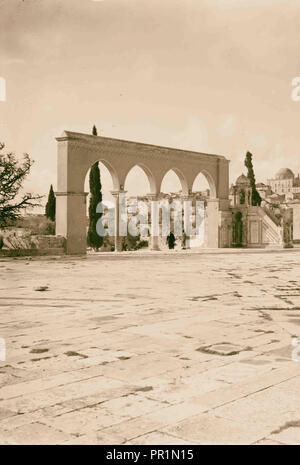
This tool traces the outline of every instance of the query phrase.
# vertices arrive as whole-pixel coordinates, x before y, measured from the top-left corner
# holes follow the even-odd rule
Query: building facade
[[[300,194],[300,180],[299,173],[297,177],[296,177],[291,169],[287,168],[281,168],[277,173],[273,179],[268,179],[268,185],[271,189],[273,193],[281,195],[285,195],[286,199],[292,199],[295,194]]]
[[[263,200],[260,206],[252,206],[252,191],[249,179],[243,174],[237,178],[235,185],[231,186],[229,195],[230,199],[230,208],[232,212],[232,247],[248,247],[253,248],[276,247],[288,247],[292,246],[293,230],[293,211],[289,206],[283,205],[274,209],[272,203]],[[263,184],[264,192],[269,192]]]

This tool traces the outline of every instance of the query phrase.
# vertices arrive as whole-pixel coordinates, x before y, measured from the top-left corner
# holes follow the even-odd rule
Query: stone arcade
[[[202,173],[208,181],[210,189],[210,197],[207,201],[206,214],[207,241],[205,246],[209,248],[226,247],[230,246],[231,229],[228,220],[231,216],[229,209],[229,161],[223,156],[213,155],[134,142],[65,131],[58,139],[58,170],[56,220],[56,234],[66,238],[66,253],[71,254],[86,254],[86,199],[87,193],[84,192],[84,180],[89,169],[95,162],[100,161],[106,166],[112,176],[113,184],[113,189],[112,193],[116,200],[116,218],[118,218],[118,202],[119,194],[123,192],[127,173],[136,165],[143,169],[148,178],[150,187],[149,197],[154,200],[158,198],[164,175],[171,169],[178,175],[182,188],[182,200],[188,200],[192,195],[192,189],[193,183],[198,174]],[[118,231],[118,221],[116,221],[115,250],[121,251],[121,243]],[[155,250],[158,246],[158,236],[151,236],[151,248]]]

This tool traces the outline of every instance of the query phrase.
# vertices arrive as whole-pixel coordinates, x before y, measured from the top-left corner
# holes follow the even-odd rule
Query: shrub
[[[55,235],[55,222],[54,222],[50,220],[49,221],[45,228],[45,234],[48,235]]]
[[[122,250],[137,250],[148,246],[148,241],[146,240],[141,240],[140,235],[136,236],[131,236],[129,233],[127,236],[123,238],[122,245]]]

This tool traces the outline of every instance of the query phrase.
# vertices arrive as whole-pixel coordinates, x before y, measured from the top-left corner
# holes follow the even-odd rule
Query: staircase
[[[274,223],[278,226],[282,225],[281,224],[281,220],[276,217],[271,210],[264,206],[265,207],[261,207],[266,214],[270,219]]]
[[[264,207],[257,207],[259,215],[262,219],[263,223],[262,225],[263,229],[263,243],[267,246],[278,246],[282,247],[283,243],[281,222],[268,208]]]

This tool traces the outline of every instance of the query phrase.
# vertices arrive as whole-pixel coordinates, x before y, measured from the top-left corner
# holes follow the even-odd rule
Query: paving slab
[[[294,250],[224,251],[157,253],[93,254],[86,257],[49,257],[13,259],[0,258],[0,336],[6,342],[6,360],[0,362],[0,444],[277,444],[300,444],[300,407],[299,403],[300,367],[295,339],[300,336],[300,249]]]

